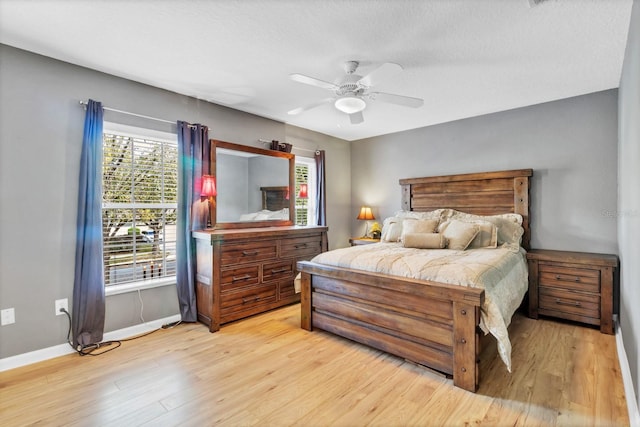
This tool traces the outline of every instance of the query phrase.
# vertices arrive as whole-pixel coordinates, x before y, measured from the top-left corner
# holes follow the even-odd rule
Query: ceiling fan
[[[343,64],[346,75],[336,84],[328,82],[301,74],[291,74],[290,77],[293,81],[334,91],[335,97],[326,98],[308,105],[291,110],[287,114],[296,115],[332,101],[338,110],[349,115],[351,124],[358,124],[364,121],[363,111],[367,105],[364,99],[380,101],[413,108],[421,107],[424,103],[423,99],[381,92],[371,92],[370,89],[385,79],[395,75],[404,69],[399,64],[387,62],[375,69],[365,76],[361,76],[355,73],[359,65],[359,61],[348,61]]]

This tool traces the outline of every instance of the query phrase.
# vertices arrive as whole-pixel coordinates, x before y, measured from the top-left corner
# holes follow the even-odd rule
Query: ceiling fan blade
[[[360,79],[357,83],[363,86],[370,87],[378,84],[384,80],[389,78],[397,74],[403,70],[402,66],[398,64],[389,62],[383,64],[379,67],[375,69],[365,76]]]
[[[377,100],[403,106],[414,108],[419,108],[424,104],[424,100],[420,98],[411,97],[400,95],[378,92],[373,92],[368,95],[371,100]]]
[[[321,100],[305,106],[301,107],[288,111],[289,116],[290,115],[296,115],[324,104],[333,101],[333,98],[326,98]]]
[[[318,87],[325,89],[334,90],[338,89],[338,86],[332,83],[321,80],[311,77],[300,74],[294,73],[289,76],[293,81]]]
[[[364,117],[362,111],[354,113],[350,114],[349,115],[349,116],[351,124],[359,124],[363,122],[364,121]]]

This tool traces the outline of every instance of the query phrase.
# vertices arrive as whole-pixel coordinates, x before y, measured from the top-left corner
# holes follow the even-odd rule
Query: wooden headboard
[[[262,194],[262,209],[266,209],[272,211],[276,211],[280,210],[284,208],[289,208],[288,186],[275,186],[273,187],[260,187]]]
[[[428,211],[440,208],[449,208],[480,215],[491,215],[505,213],[516,213],[522,215],[524,232],[521,245],[526,249],[530,249],[530,201],[529,197],[530,179],[533,173],[532,169],[515,170],[465,174],[417,178],[401,179],[400,184],[402,188],[402,210]]]

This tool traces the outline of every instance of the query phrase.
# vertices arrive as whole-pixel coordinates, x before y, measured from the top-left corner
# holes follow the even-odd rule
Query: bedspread
[[[507,245],[494,249],[470,249],[463,251],[445,249],[433,250],[406,248],[400,243],[378,243],[333,250],[317,256],[311,261],[322,264],[444,283],[485,289],[485,297],[481,312],[480,328],[486,333],[490,333],[497,339],[499,355],[511,373],[511,345],[507,330],[513,314],[520,304],[528,288],[528,272],[524,249]]]

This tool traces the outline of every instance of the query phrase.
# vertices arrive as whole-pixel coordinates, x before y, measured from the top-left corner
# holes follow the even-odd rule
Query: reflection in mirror
[[[217,148],[216,152],[217,180],[218,187],[217,202],[217,222],[230,222],[254,220],[288,219],[288,211],[285,218],[277,216],[274,208],[283,208],[270,203],[263,203],[263,196],[262,187],[288,187],[288,159],[272,157]]]
[[[293,213],[289,209],[293,204],[289,197],[289,188],[293,179],[292,169],[295,162],[293,154],[291,154],[211,140],[215,147],[215,170],[217,187],[215,224],[217,228],[227,228],[281,225],[291,225]]]

